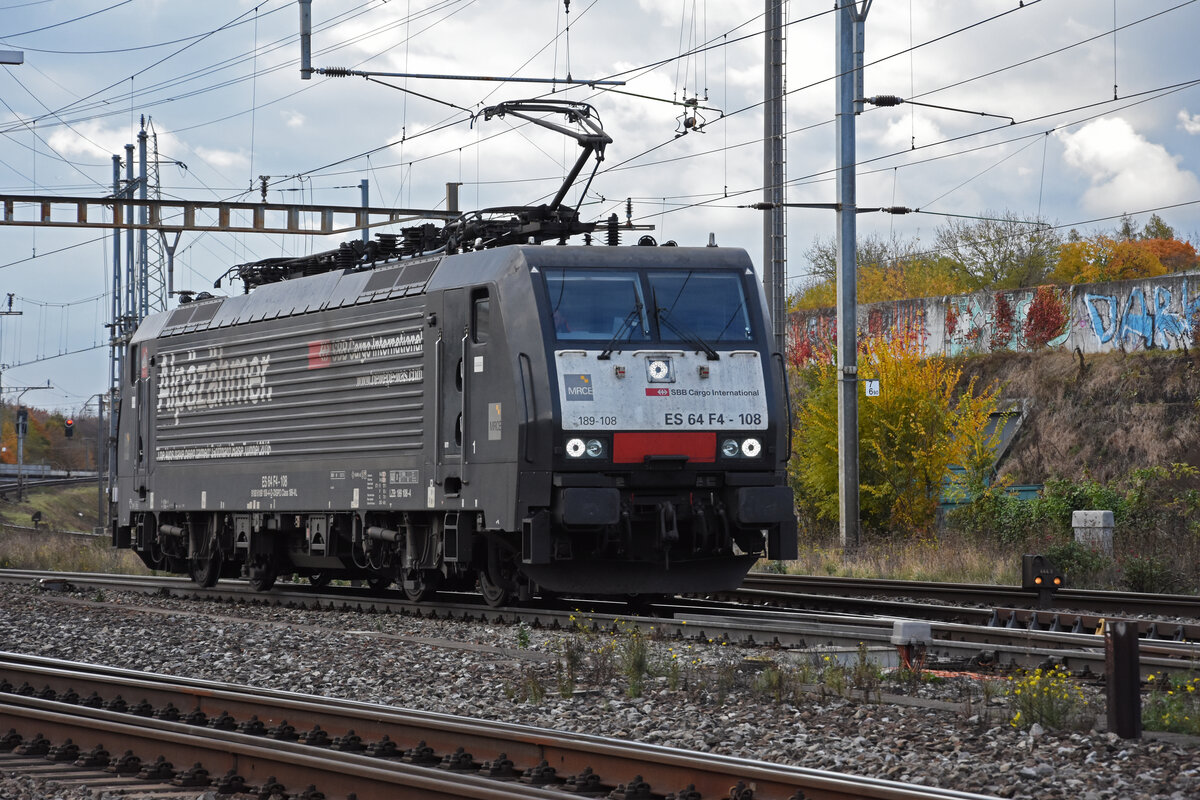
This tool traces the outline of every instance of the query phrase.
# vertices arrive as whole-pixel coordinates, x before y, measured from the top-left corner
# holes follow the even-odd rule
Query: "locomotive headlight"
[[[586,448],[584,441],[580,438],[572,438],[567,441],[566,446],[566,452],[569,457],[574,458],[580,458],[585,454]]]
[[[727,439],[722,442],[721,449],[722,455],[726,457],[736,457],[739,453],[740,449],[739,444],[735,439]]]
[[[654,383],[673,383],[675,379],[673,371],[672,363],[670,358],[652,358],[647,358],[647,377],[649,382]]]
[[[597,439],[587,440],[586,447],[586,456],[593,458],[597,458],[603,455],[604,451],[604,443],[600,440]]]
[[[745,457],[752,458],[757,457],[760,453],[762,448],[760,441],[756,438],[748,438],[742,442],[741,449],[742,453]]]

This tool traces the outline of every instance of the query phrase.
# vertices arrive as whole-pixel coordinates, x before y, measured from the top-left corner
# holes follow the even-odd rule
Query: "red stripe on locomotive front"
[[[613,444],[613,463],[642,463],[647,455],[668,456],[686,456],[690,462],[715,462],[716,432],[639,432],[637,433],[615,433]]]

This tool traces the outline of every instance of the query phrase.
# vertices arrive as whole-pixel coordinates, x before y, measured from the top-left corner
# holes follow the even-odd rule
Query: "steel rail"
[[[330,594],[328,587],[317,592],[305,586],[279,586],[270,593],[257,592],[241,581],[224,581],[207,590],[183,578],[93,575],[85,573],[47,573],[0,570],[0,580],[30,580],[40,575],[45,584],[174,594],[186,598],[233,598],[242,601],[419,615],[428,613],[451,618],[513,623],[521,621],[554,629],[572,629],[584,624],[598,631],[614,628],[619,621],[661,634],[695,640],[715,639],[809,649],[856,650],[860,643],[868,645],[877,659],[891,665],[900,661],[890,641],[896,620],[930,620],[930,606],[889,601],[868,601],[872,608],[862,614],[804,611],[767,606],[771,593],[758,593],[755,606],[704,601],[676,601],[655,605],[657,617],[631,616],[620,603],[597,603],[595,612],[560,608],[489,608],[473,597],[433,604],[412,603],[394,591],[384,597],[366,596],[347,588]],[[1032,668],[1054,661],[1083,674],[1103,675],[1106,668],[1103,636],[1097,633],[1098,623],[1084,630],[1046,630],[1053,626],[1031,611],[1013,610],[1007,624],[983,624],[983,617],[998,613],[991,609],[972,609],[973,622],[955,622],[958,610],[952,608],[948,622],[932,616],[929,654],[959,668],[965,665]],[[1144,640],[1140,646],[1142,675],[1194,670],[1200,662],[1200,644],[1194,641]],[[856,607],[856,602],[843,603],[834,601],[828,608]]]
[[[53,742],[96,743],[96,747],[113,746],[133,751],[143,765],[150,765],[160,757],[173,766],[199,764],[212,776],[234,772],[252,786],[260,787],[273,780],[283,785],[291,794],[313,785],[327,795],[346,797],[353,792],[364,798],[459,798],[475,800],[516,800],[533,797],[548,800],[555,796],[549,792],[514,787],[473,776],[451,775],[400,763],[381,764],[378,759],[287,742],[271,741],[234,732],[195,728],[189,725],[24,697],[0,697],[0,723],[28,740],[40,735]]]
[[[836,577],[763,573],[750,573],[743,583],[743,589],[815,595],[877,595],[913,598],[938,598],[959,603],[974,603],[985,606],[1008,605],[1032,605],[1037,599],[1036,592],[1009,585],[967,584]],[[1103,614],[1154,614],[1162,616],[1200,619],[1200,595],[1141,593],[1080,589],[1065,587],[1052,595],[1052,609],[1080,609]]]
[[[481,797],[477,787],[497,784],[475,777],[492,771],[505,757],[511,762],[501,774],[527,797],[563,797],[561,792],[537,794],[528,783],[513,784],[519,774],[563,788],[565,775],[573,775],[576,789],[584,778],[594,791],[625,788],[627,797],[636,785],[647,784],[640,792],[707,798],[844,800],[863,797],[872,800],[978,800],[985,795],[901,784],[897,782],[605,738],[301,694],[187,679],[11,654],[0,654],[0,675],[12,685],[15,676],[31,687],[43,684],[58,698],[69,688],[80,696],[87,690],[154,698],[159,709],[171,702],[177,712],[204,711],[208,718],[224,712],[244,723],[256,716],[260,733],[288,718],[296,728],[319,725],[329,738],[358,736],[362,744],[390,740],[399,753],[420,743],[432,749],[431,758],[462,765],[472,780],[446,797]],[[29,708],[38,712],[33,721],[20,722],[25,731],[50,724],[49,711],[63,716],[64,708],[84,711],[89,719],[129,725],[131,714],[74,706],[11,692],[0,693],[0,724],[10,725]],[[188,757],[162,745],[162,734],[200,733],[205,739],[238,745],[237,755],[265,747],[265,737],[189,726],[183,723],[137,717],[156,732],[149,734],[149,750],[178,764]],[[404,771],[406,775],[444,776],[436,770],[398,763],[396,759],[339,753],[334,760],[354,767]],[[336,751],[292,742],[270,742],[290,758],[318,752],[327,757]],[[254,768],[257,781],[274,769],[277,775],[288,766],[273,764]],[[330,795],[329,781],[307,776],[300,778]],[[335,795],[357,790],[360,797],[373,796],[352,785],[349,790],[333,789]],[[54,728],[58,737],[75,736],[65,728]],[[474,755],[486,755],[495,759],[482,765]],[[420,786],[425,793],[435,793],[428,780]],[[228,769],[224,760],[217,760],[217,769]]]

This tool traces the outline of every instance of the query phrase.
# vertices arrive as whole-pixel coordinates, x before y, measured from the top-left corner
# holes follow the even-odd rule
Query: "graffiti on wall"
[[[921,337],[927,354],[957,355],[1002,350],[1026,351],[1041,345],[1093,353],[1115,350],[1172,349],[1192,347],[1200,334],[1200,275],[1193,274],[1045,289],[1041,301],[1037,288],[871,304],[858,309],[857,325],[863,335],[891,335],[896,331]],[[836,318],[832,308],[793,313],[790,328],[792,349],[806,354],[802,361],[830,348],[836,334]],[[1046,325],[1036,309],[1040,303],[1045,310],[1045,297],[1050,297],[1052,324]]]
[[[1122,297],[1119,293],[1084,292],[1083,299],[1088,315],[1089,329],[1099,343],[1127,349],[1176,349],[1187,346],[1191,342],[1193,325],[1200,310],[1200,292],[1193,296],[1189,289],[1189,280],[1184,278],[1180,287],[1157,285],[1149,287],[1137,286]],[[1153,292],[1149,298],[1147,289]]]
[[[872,304],[859,309],[858,329],[864,334],[873,336],[901,334],[913,336],[923,343],[923,349],[929,353],[927,311],[924,300],[905,300],[893,302]],[[789,360],[796,365],[830,357],[836,344],[837,328],[836,312],[832,309],[815,310],[791,314],[788,328]]]

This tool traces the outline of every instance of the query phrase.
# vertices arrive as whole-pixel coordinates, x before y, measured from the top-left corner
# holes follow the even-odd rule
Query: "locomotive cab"
[[[787,455],[787,418],[780,358],[772,355],[761,291],[745,251],[714,248],[623,248],[621,259],[604,258],[604,250],[588,248],[525,249],[541,320],[553,410],[550,505],[544,519],[533,518],[523,529],[520,570],[538,585],[557,591],[624,593],[692,591],[735,587],[757,557],[795,558],[796,541],[792,497],[783,473]]]

